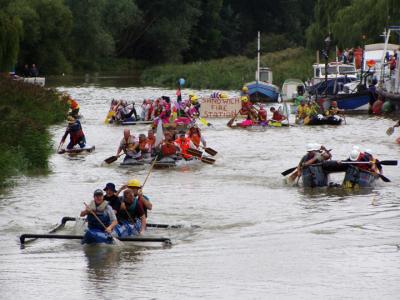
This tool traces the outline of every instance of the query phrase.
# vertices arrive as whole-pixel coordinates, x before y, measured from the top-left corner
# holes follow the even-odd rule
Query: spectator
[[[39,71],[35,64],[32,64],[30,71],[31,78],[32,77],[38,77],[39,75]]]

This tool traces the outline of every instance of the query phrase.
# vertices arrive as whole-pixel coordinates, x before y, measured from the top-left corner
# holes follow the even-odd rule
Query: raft
[[[363,170],[351,165],[349,165],[346,171],[345,176],[343,182],[343,187],[348,188],[370,187],[374,187],[375,183],[375,181],[379,178],[378,174]]]
[[[261,129],[279,127],[287,127],[291,126],[287,123],[273,122],[268,122],[268,125],[255,124],[250,126],[241,126],[240,123],[237,123],[231,126],[227,126],[233,129]]]
[[[177,157],[163,157],[154,164],[154,168],[162,169],[165,168],[169,168],[185,166],[194,165],[201,163],[201,160],[198,159],[194,157],[191,159],[187,160],[183,158]]]
[[[120,163],[120,166],[142,166],[146,164],[150,164],[154,159],[154,157],[150,157],[148,158],[144,158],[138,159],[132,158],[124,159],[122,163]]]
[[[310,165],[312,166],[303,167],[302,170],[302,176],[303,186],[306,187],[323,187],[328,185],[328,175],[324,170],[322,166],[323,165]]]
[[[95,150],[95,146],[87,146],[83,148],[61,149],[58,152],[58,154],[62,154],[66,153],[75,154],[84,152],[88,152],[90,153],[94,151]]]
[[[318,118],[318,116],[314,116],[307,122],[303,125],[308,125],[312,126],[319,125],[341,125],[342,121],[342,118],[338,116],[332,116],[328,117],[320,115]]]
[[[81,241],[81,244],[98,244],[100,243],[111,244],[113,243],[113,239],[111,235],[104,231],[97,229],[87,229],[85,232]]]

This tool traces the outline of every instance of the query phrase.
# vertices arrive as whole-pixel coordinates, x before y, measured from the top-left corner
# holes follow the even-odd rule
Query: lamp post
[[[325,47],[323,53],[323,55],[325,59],[325,97],[327,97],[328,89],[327,80],[328,82],[328,68],[329,50],[331,41],[330,34],[325,38],[324,43]]]

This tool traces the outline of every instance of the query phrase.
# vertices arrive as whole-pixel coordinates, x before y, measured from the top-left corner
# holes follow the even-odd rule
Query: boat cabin
[[[259,82],[260,81],[266,82],[272,84],[273,79],[272,70],[270,68],[266,67],[260,67],[259,72],[259,76],[257,76],[257,70],[256,73],[256,81],[258,77]]]
[[[332,62],[328,64],[328,70],[327,68],[328,73],[327,78],[330,79],[334,79],[342,77],[354,78],[355,81],[357,78],[357,74],[355,66],[351,64],[344,64],[340,62]],[[313,81],[312,83],[313,85],[325,80],[325,64],[314,64],[313,67]]]

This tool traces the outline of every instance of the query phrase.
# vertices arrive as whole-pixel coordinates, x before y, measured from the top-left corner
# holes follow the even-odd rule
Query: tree
[[[7,72],[12,70],[15,66],[19,50],[19,42],[21,34],[21,21],[16,17],[9,17],[4,13],[0,11],[0,72]]]

